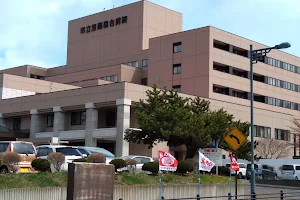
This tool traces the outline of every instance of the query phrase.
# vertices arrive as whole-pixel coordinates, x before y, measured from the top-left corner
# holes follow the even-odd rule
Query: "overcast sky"
[[[65,65],[66,61],[67,37],[67,29],[68,21],[77,18],[102,11],[105,7],[106,10],[136,1],[137,0],[11,0],[7,1],[3,0],[0,3],[0,69],[3,69],[28,64],[46,67]],[[150,1],[183,13],[183,29],[186,30],[200,27],[210,25],[270,46],[286,41],[290,42],[292,47],[284,51],[300,57],[300,0],[150,0]]]

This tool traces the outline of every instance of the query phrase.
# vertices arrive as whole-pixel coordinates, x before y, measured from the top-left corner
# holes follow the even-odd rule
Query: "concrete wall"
[[[32,188],[30,189],[10,189],[0,190],[0,199],[17,200],[33,200],[31,199],[38,200],[66,200],[67,188]],[[125,200],[133,200],[137,199],[148,200],[152,200],[159,199],[159,185],[141,185],[139,186],[115,186],[114,195],[114,200],[118,200],[121,198]],[[189,185],[167,185],[163,187],[163,195],[166,199],[175,198],[179,198],[196,197],[197,193],[197,184],[193,184]],[[226,196],[229,191],[229,185],[201,185],[201,197],[218,196]],[[238,186],[238,194],[243,195],[245,194],[245,189],[243,185]],[[222,199],[227,200],[228,197],[224,198],[210,198],[213,200],[217,199],[222,200]]]

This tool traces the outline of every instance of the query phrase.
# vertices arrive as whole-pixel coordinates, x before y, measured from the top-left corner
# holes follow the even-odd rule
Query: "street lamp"
[[[253,64],[257,63],[258,61],[262,61],[263,59],[266,55],[268,53],[273,49],[281,49],[288,48],[291,46],[289,42],[285,42],[280,44],[273,47],[266,48],[255,50],[253,50],[253,46],[251,44],[250,47],[250,100],[251,104],[250,113],[251,127],[250,131],[251,137],[251,196],[256,194],[255,193],[255,178],[254,159],[254,136],[253,132],[254,128],[254,114],[253,103],[254,99],[253,92]]]

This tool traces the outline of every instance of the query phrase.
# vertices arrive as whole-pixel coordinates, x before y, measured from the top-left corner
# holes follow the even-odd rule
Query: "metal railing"
[[[228,194],[227,196],[219,196],[203,197],[199,197],[199,195],[197,195],[197,197],[183,198],[179,198],[165,199],[163,196],[162,199],[165,200],[205,200],[218,199],[239,200],[265,200],[297,200],[295,199],[299,200],[300,198],[300,191],[298,191],[286,193],[282,191],[278,192],[280,193],[266,194],[262,194],[242,195],[238,195],[236,196],[229,193]],[[126,200],[121,198],[120,198],[119,200]]]

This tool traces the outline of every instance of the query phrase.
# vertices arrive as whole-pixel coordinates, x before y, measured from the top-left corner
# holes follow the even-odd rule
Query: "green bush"
[[[31,164],[34,169],[41,172],[50,172],[51,170],[50,166],[51,164],[49,160],[45,159],[37,158],[39,159],[34,159]]]
[[[115,170],[117,173],[117,169],[123,168],[127,166],[127,165],[126,161],[120,158],[117,158],[112,160],[111,159],[110,164],[113,164],[115,166]]]
[[[176,172],[182,174],[186,174],[188,172],[192,172],[194,171],[194,167],[193,164],[183,161],[179,161],[178,166]]]
[[[218,169],[218,174],[222,176],[230,176],[230,168],[225,166],[219,166]],[[216,167],[213,167],[211,171],[211,173],[216,174]]]
[[[80,158],[73,160],[73,162],[90,162],[86,159],[88,158]]]
[[[159,163],[156,161],[154,162],[145,163],[142,167],[142,170],[145,171],[146,171],[150,172],[154,175],[158,174],[159,168]]]

